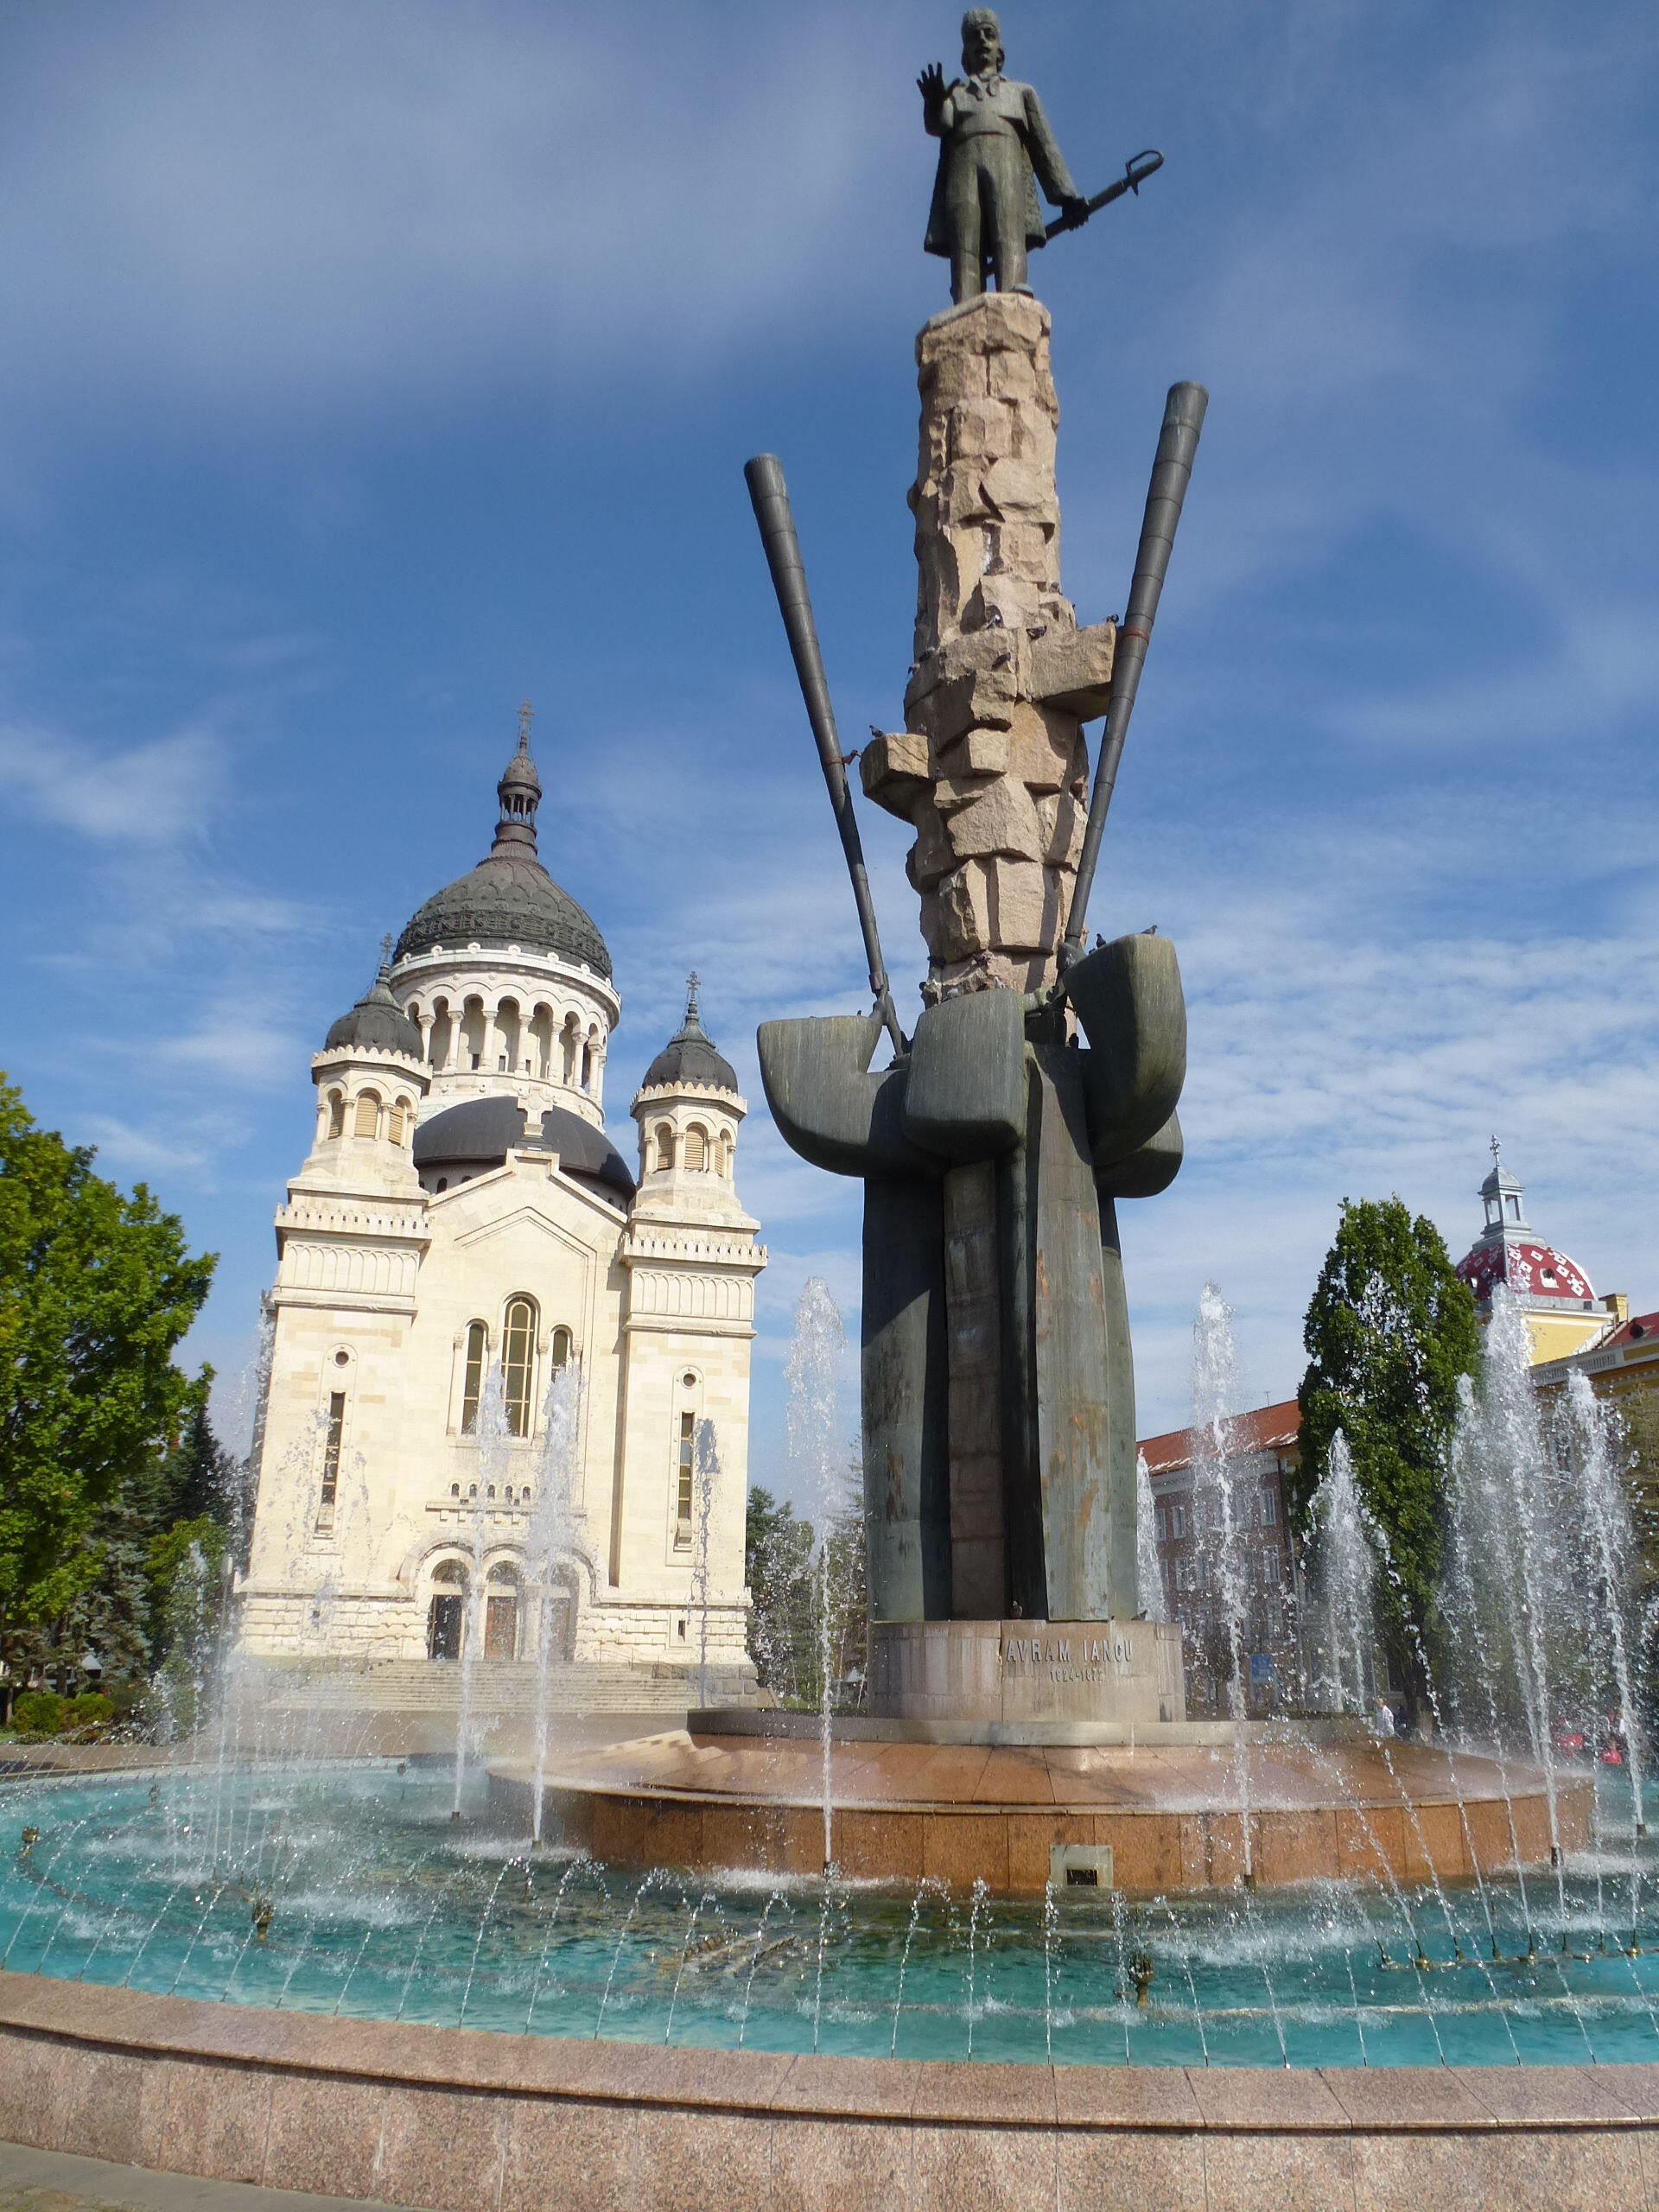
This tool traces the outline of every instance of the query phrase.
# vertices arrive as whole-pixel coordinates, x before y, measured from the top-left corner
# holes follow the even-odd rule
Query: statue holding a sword
[[[989,8],[975,7],[962,19],[963,76],[947,86],[941,66],[930,64],[918,77],[926,131],[943,141],[925,249],[950,260],[952,298],[957,304],[980,295],[993,275],[999,290],[1028,292],[1027,256],[1062,232],[1078,227],[1092,214],[1139,185],[1162,165],[1162,154],[1149,149],[1131,158],[1122,178],[1090,199],[1077,192],[1033,87],[1002,76],[1003,50],[998,17]],[[1039,184],[1061,215],[1045,225],[1038,197]]]

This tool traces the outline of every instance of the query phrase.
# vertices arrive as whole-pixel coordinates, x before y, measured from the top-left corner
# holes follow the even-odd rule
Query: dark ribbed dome
[[[556,883],[537,859],[521,847],[493,852],[469,873],[434,894],[416,912],[397,941],[395,956],[399,961],[437,946],[459,950],[473,943],[498,948],[511,944],[580,963],[608,980],[613,969],[606,944],[589,915]]]
[[[724,1089],[736,1095],[739,1087],[734,1071],[701,1028],[697,976],[689,978],[686,1014],[680,1030],[650,1065],[643,1079],[642,1089],[676,1085],[693,1085]]]
[[[416,1128],[411,1149],[416,1170],[460,1166],[475,1173],[504,1163],[510,1149],[546,1150],[557,1154],[562,1169],[582,1179],[601,1183],[627,1200],[636,1188],[632,1173],[602,1132],[564,1108],[549,1108],[542,1114],[539,1130],[531,1134],[524,1109],[510,1096],[492,1096],[467,1101],[435,1115]]]
[[[384,963],[373,985],[347,1014],[337,1020],[326,1033],[325,1050],[331,1051],[365,1047],[408,1055],[418,1060],[423,1057],[423,1039],[417,1024],[398,1007],[389,986],[387,967]]]
[[[608,980],[613,971],[607,949],[592,918],[556,883],[537,857],[536,812],[542,795],[539,777],[528,751],[528,702],[522,710],[518,749],[498,783],[500,815],[492,850],[478,866],[427,899],[408,923],[395,949],[398,961],[440,947],[459,950],[472,944],[499,948],[513,945],[581,963]]]

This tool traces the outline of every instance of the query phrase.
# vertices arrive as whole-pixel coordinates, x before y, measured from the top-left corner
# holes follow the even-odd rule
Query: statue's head
[[[975,7],[966,12],[962,21],[963,67],[969,75],[984,75],[1001,69],[1005,57],[997,14],[989,8]]]

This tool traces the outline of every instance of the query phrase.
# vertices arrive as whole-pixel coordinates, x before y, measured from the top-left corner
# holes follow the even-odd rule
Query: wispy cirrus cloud
[[[123,748],[101,749],[65,733],[12,726],[0,728],[0,788],[5,788],[37,820],[97,839],[133,846],[170,845],[200,834],[225,790],[228,766],[224,741],[212,730],[192,727]]]

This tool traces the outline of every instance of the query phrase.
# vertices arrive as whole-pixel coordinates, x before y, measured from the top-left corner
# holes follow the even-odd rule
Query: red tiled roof
[[[1659,1338],[1659,1312],[1630,1318],[1595,1346],[1598,1351],[1638,1342],[1646,1338]]]
[[[1294,1398],[1242,1414],[1230,1421],[1232,1450],[1240,1454],[1286,1448],[1295,1445],[1300,1433],[1300,1407]],[[1154,1473],[1187,1465],[1192,1458],[1192,1429],[1184,1428],[1142,1440],[1137,1448],[1147,1459],[1149,1472]]]

